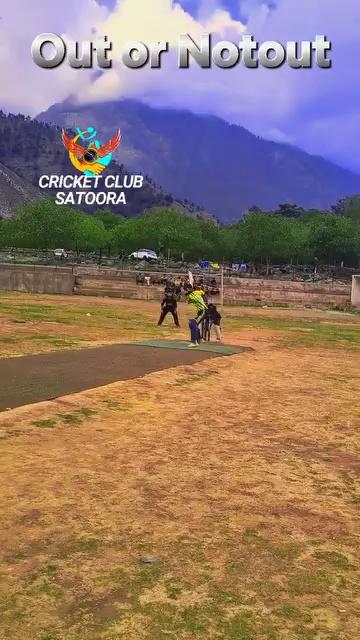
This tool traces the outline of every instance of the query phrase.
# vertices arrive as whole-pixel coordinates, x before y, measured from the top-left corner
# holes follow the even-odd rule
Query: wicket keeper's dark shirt
[[[176,297],[174,293],[169,293],[165,295],[161,305],[163,309],[164,308],[175,310],[177,309],[177,301]]]

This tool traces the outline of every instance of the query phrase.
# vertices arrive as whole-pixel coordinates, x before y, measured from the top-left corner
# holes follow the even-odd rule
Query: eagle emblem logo
[[[68,151],[70,160],[74,167],[87,176],[99,176],[111,162],[113,154],[119,146],[121,138],[120,128],[113,138],[103,145],[97,138],[97,132],[92,126],[85,130],[76,129],[77,133],[74,137],[70,137],[63,128],[62,131],[62,140],[65,147]],[[87,145],[80,144],[80,140]]]

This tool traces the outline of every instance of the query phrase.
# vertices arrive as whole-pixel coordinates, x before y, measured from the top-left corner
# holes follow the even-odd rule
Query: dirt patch
[[[163,640],[167,638],[223,640],[344,640],[360,637],[358,612],[360,575],[358,558],[360,481],[356,460],[360,450],[358,356],[337,347],[286,348],[277,341],[286,331],[247,327],[229,330],[230,342],[255,345],[255,352],[188,364],[35,405],[0,414],[1,449],[0,488],[2,574],[0,585],[0,638],[39,640]],[[254,316],[271,318],[272,310],[254,310]],[[142,557],[158,558],[155,564],[142,564]],[[115,300],[105,308],[118,308]],[[287,311],[275,312],[286,319]],[[142,311],[137,302],[131,309]]]

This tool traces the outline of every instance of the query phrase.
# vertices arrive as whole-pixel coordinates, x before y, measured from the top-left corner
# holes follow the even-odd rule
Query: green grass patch
[[[90,408],[81,408],[76,411],[76,413],[79,415],[85,417],[89,417],[93,416],[97,414],[97,411]]]
[[[244,535],[245,538],[250,538],[250,539],[259,537],[259,532],[254,528],[246,528],[243,535]]]
[[[206,612],[204,612],[198,607],[187,607],[181,612],[182,622],[186,631],[192,634],[194,638],[205,638],[208,628],[208,622]]]
[[[73,326],[79,331],[87,331],[87,340],[92,340],[92,332],[114,337],[118,335],[126,338],[126,334],[130,334],[131,339],[136,335],[146,338],[159,337],[165,337],[167,331],[166,327],[159,328],[150,313],[127,308],[123,305],[109,307],[105,306],[80,306],[75,303],[55,305],[43,304],[25,304],[14,297],[14,300],[0,301],[0,316],[15,323],[40,322],[52,323],[66,327]],[[47,343],[57,348],[74,348],[84,339],[78,338],[68,338],[69,332],[68,327],[65,336],[47,336],[43,338]],[[24,340],[28,339],[25,335]]]
[[[40,636],[40,640],[59,640],[59,636],[57,633],[53,632],[43,632]]]
[[[47,575],[52,576],[56,575],[58,571],[58,565],[48,564],[45,570],[47,574]]]
[[[298,625],[295,629],[296,636],[297,640],[318,640],[319,636],[318,631],[314,629],[307,628],[302,625]],[[329,640],[332,638],[328,636]],[[333,639],[336,640],[334,636],[333,635]]]
[[[38,428],[47,429],[52,429],[56,427],[59,419],[63,424],[71,426],[79,426],[83,423],[85,419],[94,416],[97,412],[92,409],[84,407],[67,414],[57,414],[56,418],[33,421],[32,424]]]
[[[75,413],[71,414],[65,414],[59,415],[59,416],[63,422],[67,425],[75,426],[79,426],[82,422],[82,417]]]
[[[109,409],[115,410],[119,410],[123,408],[123,406],[121,402],[116,401],[109,399],[107,400],[103,400],[102,403],[106,405]]]
[[[183,583],[180,579],[169,579],[165,581],[165,587],[168,597],[173,600],[177,600],[178,598],[184,590],[188,589],[191,585]]]
[[[43,594],[55,599],[59,598],[63,593],[62,589],[51,583],[46,579],[42,577],[37,577],[31,581],[31,586],[27,591],[27,596],[39,596]]]
[[[286,337],[281,340],[282,345],[292,347],[340,347],[348,349],[360,349],[360,327],[348,326],[345,322],[343,325],[339,324],[333,324],[314,319],[304,320],[280,318],[272,318],[243,316],[237,317],[231,316],[226,319],[226,327],[230,330],[239,330],[248,328],[265,329],[287,333]]]
[[[330,565],[335,568],[341,570],[348,570],[354,568],[347,557],[343,554],[337,552],[331,551],[319,551],[314,554],[315,558],[325,563]]]
[[[0,598],[0,612],[4,613],[10,610],[12,610],[16,609],[18,601],[18,597],[17,594],[7,594],[5,595],[1,595]]]
[[[292,604],[284,604],[278,609],[276,613],[282,618],[286,620],[300,622],[306,624],[312,624],[312,616],[308,613],[300,609]]]
[[[32,422],[33,425],[39,428],[44,429],[52,429],[56,427],[57,423],[58,422],[54,419],[47,419],[43,420],[40,420]]]
[[[81,536],[80,538],[68,544],[64,545],[64,547],[60,549],[55,557],[62,560],[72,558],[73,555],[82,554],[89,556],[95,555],[101,545],[101,540],[94,537],[86,536]]]
[[[299,544],[288,542],[290,543],[276,544],[271,544],[271,550],[274,557],[286,561],[291,562],[298,558],[302,554],[303,546]]]
[[[330,587],[333,581],[330,575],[324,571],[315,571],[305,570],[289,578],[288,588],[290,593],[297,596],[314,595],[322,595],[328,593]]]
[[[99,548],[100,544],[100,540],[97,539],[92,537],[85,537],[87,536],[80,538],[78,542],[76,543],[75,548],[80,552],[86,552],[86,553],[95,551]]]
[[[72,348],[78,346],[78,345],[80,341],[77,339],[66,339],[56,338],[52,338],[47,340],[48,343],[53,346],[60,348]]]
[[[218,637],[222,640],[255,640],[256,636],[256,632],[253,619],[253,615],[251,611],[244,610],[244,611],[236,615],[229,620],[224,621],[225,625],[221,628],[223,633]]]
[[[218,371],[212,370],[207,371],[190,373],[182,376],[178,378],[175,382],[170,385],[171,387],[186,386],[190,385],[194,383],[203,381],[216,375],[218,375]]]
[[[139,568],[137,575],[133,578],[134,582],[134,589],[136,592],[140,592],[146,589],[150,589],[156,585],[161,577],[163,572],[161,565],[156,564],[154,565],[144,565]]]
[[[94,409],[86,408],[81,408],[71,413],[65,414],[58,414],[58,418],[67,425],[74,426],[80,426],[84,422],[85,418],[89,418],[93,416],[97,413]]]

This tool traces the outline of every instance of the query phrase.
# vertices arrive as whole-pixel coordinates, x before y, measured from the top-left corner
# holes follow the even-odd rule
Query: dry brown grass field
[[[314,310],[231,308],[224,310],[225,342],[253,347],[253,351],[181,367],[0,414],[0,640],[357,640],[360,636],[359,508],[360,396],[360,315]],[[0,353],[2,357],[156,337],[186,336],[186,307],[180,307],[185,329],[175,330],[170,323],[160,330],[155,326],[159,307],[153,303],[99,299],[0,294]]]

